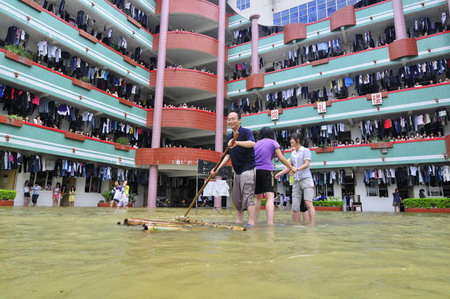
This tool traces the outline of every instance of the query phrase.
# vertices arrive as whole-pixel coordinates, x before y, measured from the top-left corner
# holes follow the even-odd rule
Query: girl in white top
[[[31,198],[30,194],[30,190],[29,181],[27,180],[24,185],[24,206],[28,206],[30,202]]]
[[[53,197],[52,195],[53,201],[53,206],[59,206],[59,201],[61,197],[61,187],[59,181],[53,189]]]

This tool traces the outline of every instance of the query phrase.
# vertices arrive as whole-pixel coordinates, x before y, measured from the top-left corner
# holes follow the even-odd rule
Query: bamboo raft
[[[145,231],[171,231],[194,230],[226,229],[236,231],[246,231],[246,228],[240,226],[230,225],[222,225],[214,223],[194,220],[191,220],[187,215],[197,201],[197,199],[213,176],[211,172],[203,185],[197,193],[184,215],[176,218],[175,221],[166,221],[145,219],[133,218],[128,218],[123,221],[123,224],[129,226],[143,226]],[[237,140],[239,133],[235,132],[230,144],[220,158],[212,171],[216,172],[220,164],[229,152],[233,143]]]
[[[246,231],[246,228],[240,226],[232,225],[225,225],[217,224],[213,222],[208,222],[193,220],[188,219],[183,221],[167,221],[146,219],[134,218],[128,218],[123,220],[123,225],[130,226],[143,226],[144,231],[152,232],[161,231],[186,231],[201,230],[222,229],[226,229],[236,231]]]

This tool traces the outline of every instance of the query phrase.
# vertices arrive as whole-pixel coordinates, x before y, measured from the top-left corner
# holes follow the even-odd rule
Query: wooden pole
[[[197,193],[184,215],[177,218],[176,220],[181,221],[189,221],[187,220],[187,216],[193,206],[197,200],[199,196],[203,191],[206,186],[211,179],[212,178],[212,174],[210,174],[199,191]],[[230,150],[230,146],[227,147],[227,148],[216,165],[213,170],[216,171],[218,167]],[[233,137],[231,140],[231,145],[233,145],[237,138],[238,138],[239,134],[238,132],[235,132]]]

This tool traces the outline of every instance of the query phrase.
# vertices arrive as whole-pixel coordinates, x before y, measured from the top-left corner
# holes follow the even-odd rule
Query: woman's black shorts
[[[255,194],[262,194],[266,192],[271,192],[275,193],[275,182],[274,175],[272,171],[264,170],[256,170],[256,179]]]

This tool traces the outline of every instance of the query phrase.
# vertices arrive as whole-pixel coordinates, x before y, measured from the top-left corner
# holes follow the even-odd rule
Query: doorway
[[[66,191],[60,201],[60,206],[69,206],[69,200],[68,202],[69,195],[69,191],[72,186],[75,186],[76,189],[76,178],[70,177],[63,177],[62,183],[62,187],[66,186]]]
[[[350,175],[346,175],[344,183],[341,184],[342,195],[344,202],[344,206],[348,208],[350,207],[350,201],[352,198],[354,202],[355,198],[355,178]]]

